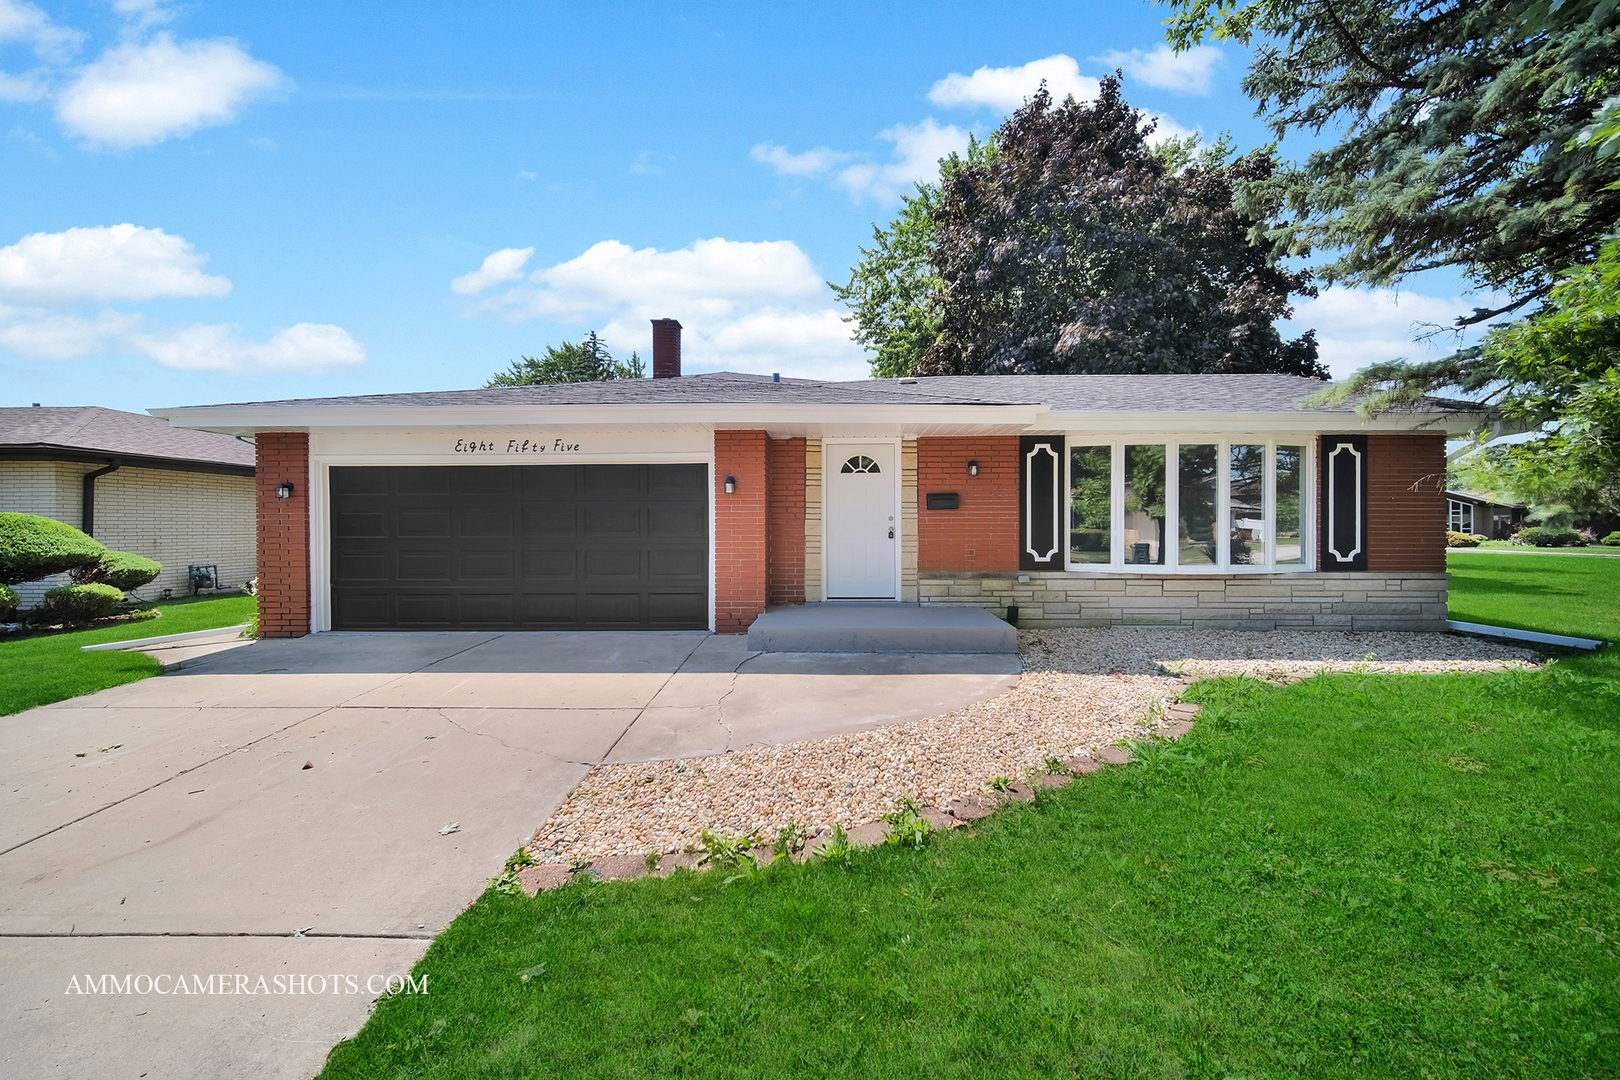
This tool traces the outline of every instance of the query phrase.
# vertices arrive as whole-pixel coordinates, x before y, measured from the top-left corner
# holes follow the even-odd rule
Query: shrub
[[[107,551],[106,547],[77,529],[49,518],[19,513],[0,513],[0,583],[9,585],[38,580],[56,573],[71,571],[96,563]]]
[[[1514,539],[1516,543],[1533,545],[1540,547],[1580,546],[1583,542],[1579,533],[1575,529],[1536,526],[1521,530]]]
[[[1620,546],[1620,531],[1616,531],[1610,533],[1601,540],[1601,543],[1607,546]]]
[[[55,587],[46,591],[41,602],[30,614],[31,621],[46,624],[69,624],[86,623],[109,613],[124,600],[123,591],[111,585],[95,583]]]
[[[1446,535],[1448,547],[1458,548],[1463,547],[1477,547],[1480,541],[1472,535],[1455,531],[1448,531]]]
[[[0,583],[0,622],[9,620],[19,605],[20,601],[16,592],[7,585]]]
[[[73,582],[82,584],[93,583],[108,584],[127,592],[150,583],[161,573],[162,567],[161,563],[135,554],[109,550],[95,563],[73,571]]]

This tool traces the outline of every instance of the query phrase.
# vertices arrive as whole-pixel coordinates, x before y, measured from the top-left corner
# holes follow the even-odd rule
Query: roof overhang
[[[116,464],[122,467],[252,477],[256,475],[256,465],[164,457],[36,443],[0,445],[0,460],[25,461],[58,461],[104,465]]]

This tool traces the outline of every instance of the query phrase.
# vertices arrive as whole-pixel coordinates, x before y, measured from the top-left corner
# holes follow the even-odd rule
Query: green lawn
[[[578,885],[530,899],[489,891],[436,940],[417,969],[430,992],[386,998],[357,1037],[334,1048],[323,1077],[1079,1077],[1112,1078],[1614,1077],[1620,1054],[1620,653],[1563,660],[1540,672],[1437,676],[1326,675],[1286,688],[1240,679],[1203,682],[1189,692],[1207,711],[1186,740],[1146,748],[1137,764],[1108,770],[916,849],[877,848],[847,865],[775,866],[756,878],[682,872],[667,880]]]
[[[255,599],[248,596],[185,598],[151,604],[162,613],[159,618],[121,624],[113,627],[49,635],[9,641],[0,639],[0,716],[158,674],[162,668],[156,660],[139,652],[80,652],[80,646],[229,626],[247,622],[253,614]]]
[[[1478,550],[1504,550],[1522,553],[1543,553],[1549,551],[1581,555],[1604,555],[1612,557],[1620,557],[1620,547],[1595,544],[1581,547],[1541,549],[1530,546],[1515,544],[1508,541],[1492,541],[1481,542],[1478,546]],[[1447,549],[1457,551],[1469,551],[1473,548]]]
[[[1579,558],[1534,554],[1499,555],[1450,550],[1447,561],[1450,574],[1449,616],[1455,620],[1620,642],[1620,559]]]

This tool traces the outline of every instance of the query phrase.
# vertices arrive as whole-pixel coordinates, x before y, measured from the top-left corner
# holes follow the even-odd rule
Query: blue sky
[[[851,378],[867,371],[824,279],[844,280],[873,228],[945,150],[991,130],[1044,75],[1054,88],[1089,95],[1098,76],[1122,66],[1127,99],[1172,131],[1231,132],[1244,150],[1268,139],[1238,85],[1247,57],[1231,45],[1176,59],[1161,51],[1164,9],[1146,3],[821,5],[794,12],[739,6],[172,4],[141,0],[88,3],[0,0],[0,395],[0,404],[97,404],[118,408],[477,386],[519,355],[599,329],[616,352],[650,354],[650,317],[678,317],[685,325],[685,367]],[[1298,308],[1295,324],[1317,327],[1336,375],[1376,359],[1427,353],[1410,342],[1413,322],[1443,322],[1467,307],[1457,278],[1434,274],[1400,293],[1336,290]]]

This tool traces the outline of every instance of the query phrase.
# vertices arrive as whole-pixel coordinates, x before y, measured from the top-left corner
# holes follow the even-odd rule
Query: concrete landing
[[[978,607],[889,603],[855,603],[825,602],[768,611],[755,620],[748,632],[748,647],[751,651],[768,652],[893,653],[922,654],[1017,653],[1016,629],[984,609]]]

